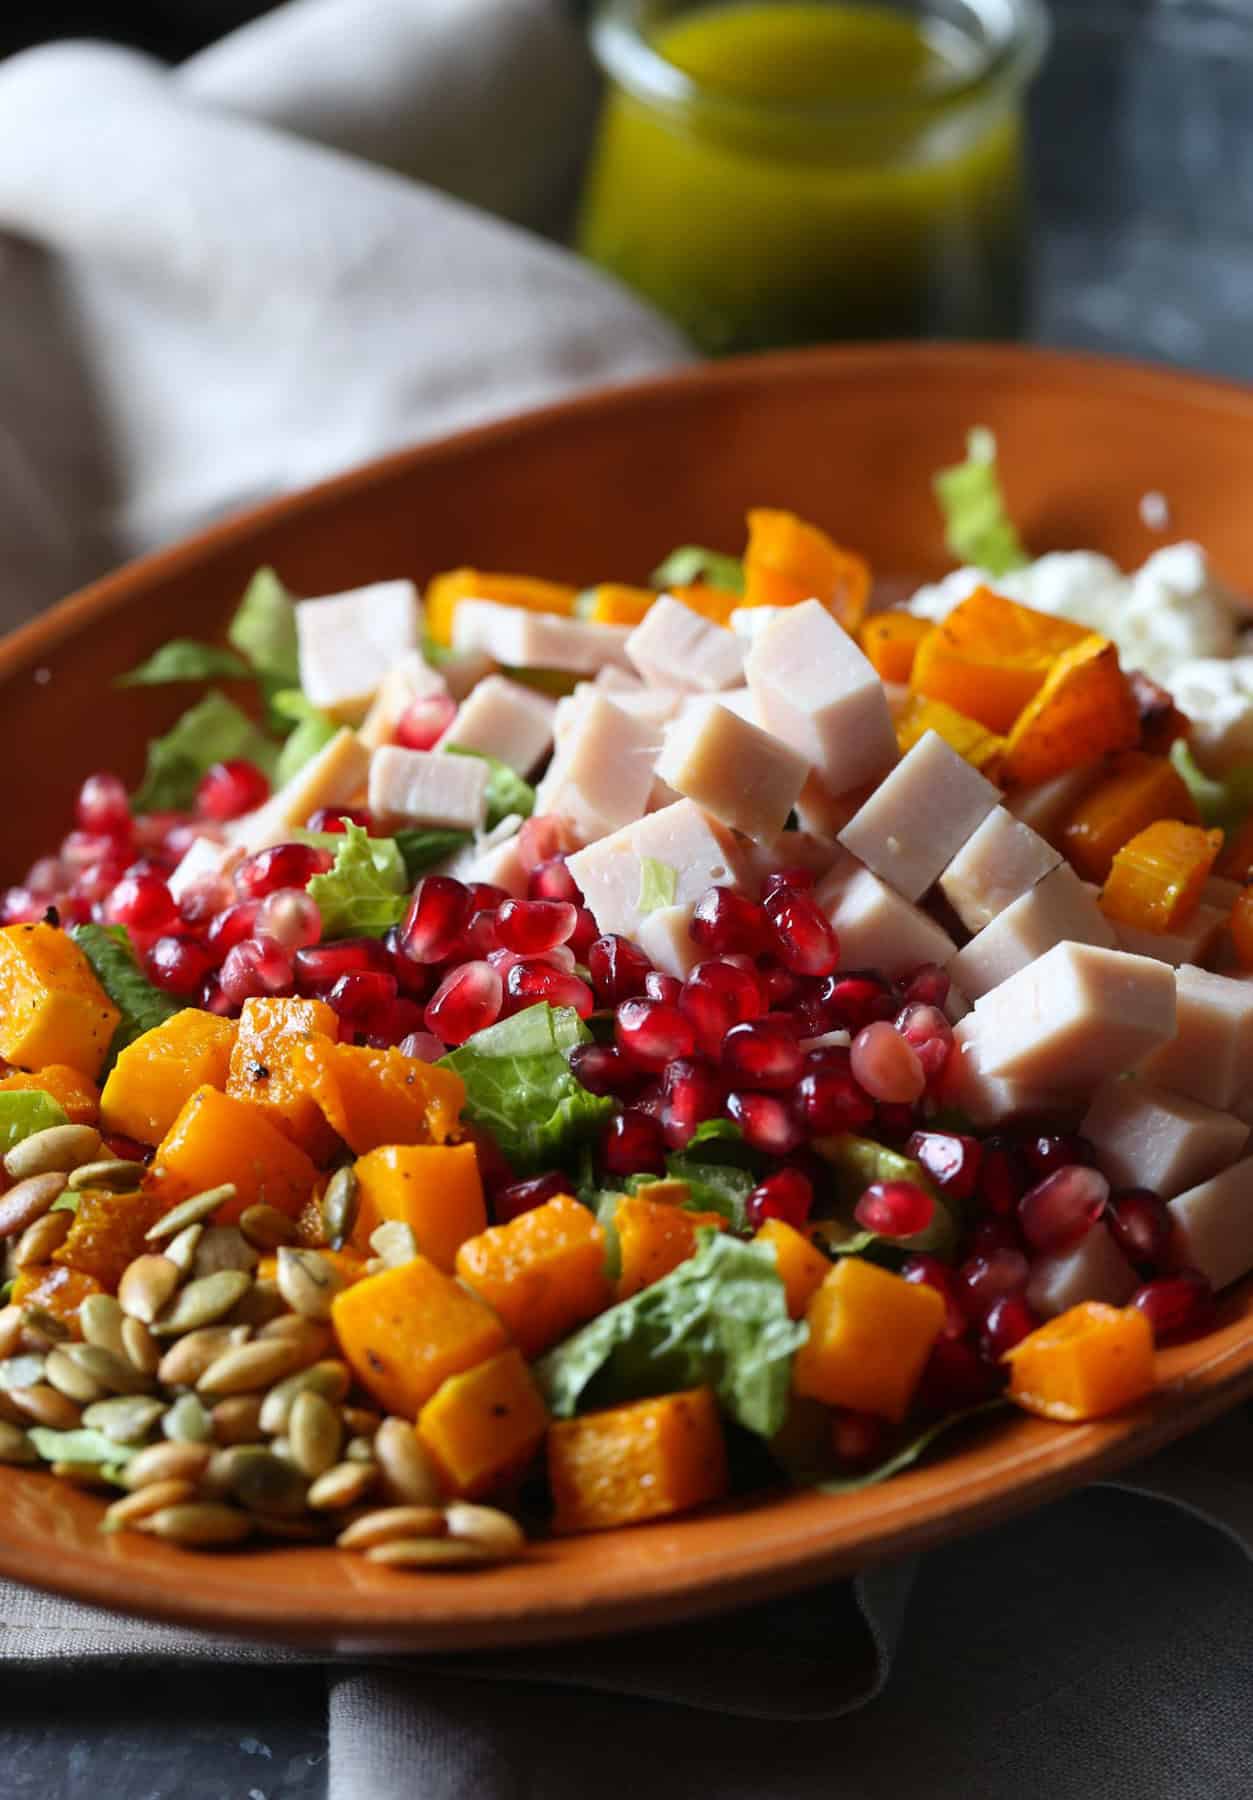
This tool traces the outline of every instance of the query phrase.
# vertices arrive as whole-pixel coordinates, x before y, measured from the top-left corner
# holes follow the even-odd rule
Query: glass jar
[[[671,316],[699,346],[711,354],[849,338],[1014,335],[1023,321],[1028,233],[1023,174],[1022,96],[1047,47],[1048,22],[1040,0],[941,0],[859,5],[820,0],[602,0],[591,34],[609,89],[583,196],[577,239],[583,253]]]

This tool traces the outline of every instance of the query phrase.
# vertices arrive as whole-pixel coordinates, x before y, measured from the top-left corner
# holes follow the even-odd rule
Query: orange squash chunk
[[[900,609],[891,609],[873,614],[862,622],[858,635],[859,643],[865,655],[885,683],[907,684],[910,680],[916,654],[923,640],[934,628],[932,622]]]
[[[258,1108],[205,1085],[190,1097],[156,1150],[149,1179],[168,1209],[181,1199],[226,1182],[234,1182],[238,1194],[214,1215],[218,1224],[232,1223],[252,1204],[267,1204],[295,1218],[312,1191],[318,1172],[308,1156],[272,1125]]]
[[[192,1094],[203,1085],[225,1088],[237,1023],[190,1006],[141,1036],[123,1050],[106,1081],[101,1097],[101,1124],[105,1131],[122,1133],[144,1144],[159,1144]]]
[[[456,1254],[456,1272],[464,1283],[500,1316],[526,1356],[533,1357],[606,1307],[614,1296],[606,1272],[606,1235],[591,1211],[571,1196],[560,1195],[503,1225],[492,1227],[464,1243]]]
[[[1140,831],[1160,819],[1169,818],[1195,823],[1200,820],[1192,795],[1169,759],[1132,749],[1119,756],[1110,774],[1084,796],[1061,828],[1060,847],[1083,879],[1102,885],[1107,878],[1116,852]]]
[[[94,1083],[76,1069],[64,1064],[51,1064],[37,1071],[12,1073],[0,1079],[0,1090],[38,1090],[49,1094],[62,1108],[71,1123],[95,1125],[99,1118],[99,1091]]]
[[[1142,1400],[1155,1386],[1153,1331],[1147,1318],[1137,1307],[1115,1308],[1099,1302],[1085,1302],[1073,1307],[1033,1331],[1004,1356],[1010,1367],[1009,1397],[1025,1409],[1051,1419],[1073,1422],[1105,1416]]]
[[[997,733],[1006,734],[1024,708],[1038,693],[1058,656],[1077,645],[1088,635],[1083,628],[1020,605],[982,586],[961,602],[918,645],[910,681],[915,692],[940,701]]]
[[[457,1074],[405,1056],[395,1048],[382,1050],[331,1043],[317,1036],[294,1044],[290,1057],[295,1080],[310,1094],[333,1129],[359,1156],[386,1144],[442,1143],[457,1134],[459,1116],[464,1097],[464,1084]]]
[[[945,1302],[936,1290],[907,1280],[851,1255],[835,1262],[806,1309],[810,1335],[796,1353],[793,1371],[794,1391],[833,1406],[849,1407],[899,1423],[907,1411],[928,1356],[945,1322]]]
[[[101,1283],[92,1276],[66,1267],[47,1264],[29,1266],[18,1272],[11,1295],[11,1303],[18,1306],[28,1305],[41,1308],[69,1327],[74,1337],[82,1338],[78,1314],[82,1301],[90,1296],[104,1291]]]
[[[744,596],[714,587],[702,582],[687,585],[674,585],[668,590],[674,598],[693,611],[714,623],[728,627],[731,613],[746,604]]]
[[[990,731],[976,720],[959,713],[943,702],[913,694],[898,715],[895,726],[898,747],[903,755],[929,731],[934,730],[959,755],[977,769],[988,772],[994,780],[1005,748],[1005,738]]]
[[[82,1192],[69,1234],[62,1245],[53,1253],[52,1262],[93,1278],[109,1291],[115,1290],[124,1270],[135,1258],[153,1248],[145,1242],[146,1231],[169,1209],[169,1202],[158,1192],[143,1190],[120,1194],[90,1190]]]
[[[1139,739],[1139,715],[1132,692],[1119,664],[1116,645],[1094,633],[1056,659],[1038,692],[1023,710],[1010,731],[1001,769],[1003,785],[1043,783],[1097,756],[1134,747]]]
[[[1101,893],[1101,908],[1109,918],[1138,929],[1164,932],[1184,923],[1195,910],[1222,845],[1223,832],[1173,820],[1159,820],[1138,833],[1115,854],[1109,877]]]
[[[51,1064],[66,1064],[94,1081],[98,1078],[121,1015],[96,977],[84,953],[65,931],[40,921],[0,928],[0,1057],[24,1070],[36,1070]]]
[[[589,621],[601,624],[635,626],[642,621],[657,596],[654,590],[613,583],[602,583],[593,588],[591,602],[586,615]]]
[[[871,573],[865,560],[839,546],[824,532],[787,511],[759,508],[748,512],[748,543],[744,558],[745,590],[740,606],[790,606],[816,597],[850,633],[857,633],[869,597]]]
[[[725,1220],[717,1213],[698,1213],[641,1195],[624,1195],[615,1208],[613,1221],[620,1249],[620,1270],[616,1286],[616,1298],[622,1300],[652,1284],[695,1253],[697,1247],[697,1231],[703,1227],[725,1228]]]
[[[426,630],[436,643],[447,646],[452,643],[452,625],[456,609],[462,599],[475,598],[565,616],[573,613],[579,590],[571,586],[519,575],[486,572],[463,567],[431,577],[423,593],[423,611]]]
[[[498,1317],[459,1284],[421,1256],[365,1278],[340,1292],[332,1303],[332,1324],[345,1357],[362,1385],[389,1411],[412,1420],[447,1379],[493,1357],[508,1346],[507,1332]]]
[[[269,1121],[318,1163],[324,1163],[334,1155],[339,1139],[305,1085],[297,1079],[292,1066],[292,1047],[315,1037],[334,1042],[338,1039],[339,1019],[328,1005],[316,999],[292,998],[253,998],[244,1002],[225,1086],[229,1095],[260,1107]]]
[[[370,1236],[382,1223],[394,1220],[410,1225],[419,1251],[443,1271],[452,1274],[459,1246],[487,1228],[487,1217],[475,1145],[466,1142],[452,1145],[394,1145],[377,1148],[359,1159],[354,1166],[358,1182],[358,1210],[350,1240],[362,1253],[368,1253]]]
[[[458,1496],[475,1499],[525,1469],[543,1440],[549,1422],[548,1409],[519,1350],[512,1347],[461,1374],[450,1377],[423,1407],[417,1419],[418,1435],[436,1463],[447,1489]]]
[[[777,1268],[785,1289],[789,1314],[794,1319],[804,1315],[812,1298],[832,1270],[831,1261],[805,1236],[783,1220],[769,1218],[756,1232],[754,1242],[770,1244],[774,1251]]]
[[[613,1528],[677,1513],[721,1498],[728,1489],[728,1471],[722,1427],[712,1390],[701,1387],[553,1423],[548,1434],[548,1473],[554,1504],[554,1531],[563,1534]]]

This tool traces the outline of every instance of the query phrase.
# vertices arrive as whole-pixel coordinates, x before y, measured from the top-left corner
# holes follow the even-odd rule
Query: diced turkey
[[[628,824],[568,858],[567,865],[601,931],[636,937],[644,917],[639,904],[646,860],[656,862],[673,876],[673,906],[690,906],[712,885],[743,887],[748,861],[732,834],[690,800],[685,799]]]
[[[356,732],[344,727],[261,807],[233,822],[228,829],[229,841],[249,855],[287,839],[293,829],[303,827],[311,815],[319,809],[350,804],[366,789],[371,757]]]
[[[468,598],[459,602],[453,618],[452,639],[454,651],[481,651],[507,667],[559,669],[592,675],[608,663],[631,669],[624,649],[630,633],[626,627],[603,625],[486,600]]]
[[[1211,959],[1218,941],[1228,921],[1229,911],[1201,901],[1185,921],[1173,930],[1155,932],[1113,921],[1113,925],[1120,947],[1134,954],[1154,958],[1173,967],[1189,964],[1198,964]]]
[[[1182,1265],[1198,1269],[1217,1290],[1226,1287],[1253,1268],[1253,1158],[1246,1158],[1209,1180],[1177,1196],[1168,1205],[1174,1223],[1177,1249]]]
[[[758,841],[772,841],[782,832],[807,776],[808,766],[802,757],[779,740],[710,698],[688,703],[668,727],[656,768],[656,775],[680,795],[691,799],[725,824]]]
[[[1062,856],[1041,836],[999,804],[990,812],[948,864],[938,880],[941,892],[969,932],[978,933],[1060,864]]]
[[[240,847],[227,843],[221,843],[204,835],[194,839],[177,866],[168,877],[167,885],[175,901],[180,901],[191,888],[201,881],[223,876],[241,856]]]
[[[480,757],[451,755],[435,751],[415,751],[387,745],[374,753],[369,766],[368,801],[371,813],[384,828],[400,824],[466,830],[479,830],[486,816],[486,790],[490,772],[488,763]]]
[[[534,689],[500,675],[493,675],[481,681],[461,705],[453,721],[439,741],[439,749],[451,745],[493,756],[525,778],[552,748],[555,701]]]
[[[972,765],[956,753],[938,733],[928,730],[892,769],[840,833],[841,843],[908,900],[919,900],[999,802],[999,791]]]
[[[1016,789],[1006,798],[1005,805],[1018,819],[1044,837],[1051,840],[1080,802],[1107,770],[1105,760],[1098,758],[1084,763],[1046,782]]]
[[[332,718],[352,724],[361,723],[390,668],[418,645],[419,607],[417,591],[411,581],[395,579],[336,595],[302,601],[295,608],[301,690],[312,704]]]
[[[670,595],[663,594],[651,605],[640,624],[629,633],[626,648],[632,663],[647,683],[675,687],[689,691],[711,693],[743,684],[744,652],[739,639],[730,631],[689,608]]]
[[[641,920],[635,932],[636,940],[655,967],[664,973],[684,980],[707,953],[691,938],[690,927],[694,909],[691,903],[659,908],[648,913]]]
[[[1025,1296],[1034,1310],[1045,1319],[1055,1317],[1081,1302],[1093,1301],[1123,1307],[1140,1285],[1140,1279],[1101,1221],[1089,1230],[1074,1249],[1037,1257],[1032,1265]]]
[[[1055,946],[1064,942],[1096,944],[1111,949],[1118,947],[1115,930],[1069,864],[1060,863],[1051,873],[1001,912],[960,950],[947,966],[951,979],[975,1002]]]
[[[1135,1079],[1114,1079],[1097,1092],[1079,1130],[1096,1148],[1098,1166],[1114,1187],[1146,1187],[1168,1200],[1218,1173],[1243,1154],[1250,1130],[1240,1119],[1190,1098]]]
[[[1034,1119],[1077,1120],[1079,1105],[1070,1094],[1040,1088],[1019,1080],[986,1074],[980,1064],[977,1029],[973,1013],[969,1011],[954,1024],[954,1047],[944,1075],[944,1101],[966,1115],[978,1127],[985,1129],[1012,1121]]]
[[[443,694],[448,691],[443,675],[429,665],[419,649],[407,651],[387,672],[358,732],[362,742],[371,751],[393,740],[397,726],[406,709],[417,700]]]
[[[536,794],[536,813],[556,813],[571,820],[579,837],[588,843],[618,829],[645,812],[661,730],[651,722],[630,716],[598,690],[589,687],[574,723],[564,735]]]
[[[956,952],[952,939],[935,920],[901,895],[846,853],[818,886],[814,895],[837,933],[844,968],[874,968],[893,979],[911,973],[924,963],[946,964]]]
[[[1150,1054],[1139,1066],[1139,1073],[1157,1085],[1228,1110],[1239,1110],[1253,1094],[1253,985],[1186,964],[1176,972],[1176,1031],[1173,1037]]]

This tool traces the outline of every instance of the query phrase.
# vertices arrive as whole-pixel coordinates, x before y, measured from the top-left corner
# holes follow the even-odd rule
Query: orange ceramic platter
[[[1141,521],[1140,496],[1159,491],[1170,505],[1169,537],[1200,540],[1232,586],[1253,589],[1253,538],[1244,497],[1253,485],[1253,391],[1108,361],[1005,348],[881,346],[748,359],[603,392],[404,453],[242,517],[97,583],[0,645],[0,738],[13,779],[6,800],[3,880],[13,879],[64,830],[77,782],[93,766],[137,776],[148,736],[169,726],[187,691],[115,689],[111,680],[174,634],[207,635],[224,625],[253,569],[272,562],[293,592],[314,595],[402,573],[419,579],[457,564],[520,569],[569,581],[638,580],[677,542],[738,548],[749,504],[791,507],[867,554],[879,576],[907,581],[939,575],[947,564],[929,484],[936,469],[960,458],[967,429],[978,422],[996,432],[1011,512],[1032,549],[1095,547],[1130,566],[1164,541]],[[0,1573],[105,1606],[213,1630],[334,1648],[451,1650],[545,1642],[678,1620],[802,1587],[997,1521],[1127,1465],[1253,1394],[1253,1277],[1227,1296],[1213,1330],[1160,1355],[1161,1389],[1128,1416],[1072,1429],[1007,1412],[943,1440],[924,1464],[885,1484],[842,1495],[780,1492],[674,1522],[537,1545],[520,1563],[447,1576],[392,1573],[351,1555],[299,1546],[196,1555],[135,1534],[100,1534],[101,1503],[46,1476],[0,1467]]]

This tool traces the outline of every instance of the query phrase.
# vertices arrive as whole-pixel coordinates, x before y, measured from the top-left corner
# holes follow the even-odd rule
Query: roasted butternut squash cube
[[[372,1234],[382,1223],[394,1220],[409,1224],[420,1252],[446,1273],[453,1274],[456,1252],[465,1241],[486,1230],[487,1218],[475,1144],[467,1142],[453,1145],[394,1145],[381,1147],[358,1159],[354,1168],[358,1183],[358,1211],[350,1239],[365,1254]]]
[[[591,601],[586,616],[590,622],[609,625],[634,626],[639,624],[657,597],[655,590],[614,583],[601,583],[591,590]]]
[[[1146,1315],[1135,1307],[1116,1308],[1099,1302],[1083,1302],[1050,1320],[1016,1344],[1003,1358],[1010,1365],[1009,1397],[1023,1408],[1052,1419],[1073,1422],[1104,1416],[1138,1402],[1154,1389],[1155,1379],[1153,1332]]]
[[[340,1292],[332,1303],[332,1324],[344,1355],[362,1385],[389,1411],[413,1420],[447,1379],[490,1359],[507,1347],[508,1335],[502,1322],[466,1289],[422,1256],[365,1278]]]
[[[84,953],[64,930],[42,922],[11,925],[0,929],[0,1056],[20,1068],[34,1071],[50,1064],[65,1064],[96,1081],[121,1015],[96,977]]]
[[[816,597],[849,633],[857,633],[870,592],[870,571],[863,558],[838,546],[825,532],[784,510],[758,508],[748,511],[748,542],[744,557],[745,591],[742,606],[790,606]]]
[[[95,1083],[75,1069],[66,1064],[53,1064],[33,1072],[17,1072],[0,1079],[0,1091],[31,1090],[47,1093],[59,1104],[70,1123],[94,1125],[98,1123],[100,1095]]]
[[[620,1266],[615,1295],[620,1301],[652,1284],[695,1253],[698,1229],[707,1225],[723,1230],[726,1221],[718,1214],[686,1211],[679,1205],[640,1195],[624,1195],[615,1208],[613,1221],[619,1244]]]
[[[333,1156],[340,1140],[305,1084],[297,1078],[292,1066],[292,1047],[316,1037],[334,1043],[338,1038],[339,1019],[329,1006],[317,999],[265,997],[244,1001],[225,1086],[229,1095],[260,1107],[271,1123],[321,1165]]]
[[[682,584],[671,586],[667,591],[683,605],[711,622],[729,628],[731,613],[744,605],[744,596],[717,588],[702,581],[692,584]]]
[[[141,1036],[120,1053],[101,1094],[101,1125],[107,1131],[121,1133],[143,1143],[155,1145],[164,1137],[190,1096],[203,1086],[225,1089],[237,1027],[235,1022],[189,1006]]]
[[[1132,750],[1115,759],[1112,771],[1082,798],[1061,827],[1060,846],[1078,873],[1086,880],[1102,885],[1108,877],[1115,854],[1141,831],[1161,818],[1196,822],[1200,819],[1194,800],[1169,758]]]
[[[792,1381],[796,1392],[835,1406],[847,1407],[899,1422],[906,1413],[928,1357],[945,1321],[945,1302],[936,1290],[904,1279],[856,1256],[838,1259],[813,1296],[806,1313],[810,1334],[795,1356]]]
[[[418,1435],[436,1463],[449,1491],[464,1498],[476,1498],[524,1470],[542,1441],[549,1422],[547,1408],[524,1359],[516,1348],[510,1348],[461,1374],[450,1377],[423,1407],[417,1419]]]
[[[564,1534],[618,1527],[681,1512],[721,1498],[727,1491],[728,1475],[724,1436],[713,1392],[706,1386],[553,1423],[548,1434],[548,1471],[554,1506],[554,1531]]]
[[[996,733],[1006,733],[1043,684],[1058,657],[1081,642],[1087,634],[1084,628],[1018,604],[982,586],[961,602],[918,645],[909,679],[914,692],[942,702]]]
[[[90,1296],[104,1291],[101,1283],[90,1275],[62,1266],[45,1264],[28,1266],[18,1272],[10,1298],[14,1305],[37,1307],[49,1313],[68,1327],[75,1338],[82,1337],[79,1311],[82,1301]]]
[[[150,1174],[151,1185],[162,1195],[167,1208],[184,1198],[226,1182],[234,1182],[238,1194],[214,1215],[218,1224],[232,1223],[252,1204],[267,1204],[295,1218],[313,1190],[317,1172],[309,1157],[271,1124],[258,1108],[204,1085],[189,1098],[157,1148]]]
[[[831,1271],[832,1263],[807,1237],[783,1220],[769,1218],[756,1232],[754,1241],[769,1244],[774,1251],[777,1269],[785,1289],[789,1314],[794,1319],[804,1315],[813,1296]]]
[[[127,1265],[152,1247],[144,1241],[148,1230],[169,1208],[169,1201],[156,1191],[141,1190],[120,1194],[89,1190],[83,1191],[67,1239],[52,1255],[53,1263],[92,1277],[108,1290],[114,1291]]]
[[[335,1044],[318,1036],[294,1043],[290,1063],[295,1078],[317,1104],[330,1126],[360,1156],[382,1145],[446,1142],[458,1135],[458,1120],[464,1097],[464,1083],[456,1073],[407,1057],[394,1047],[383,1050]]]
[[[1117,851],[1099,901],[1104,914],[1117,922],[1146,931],[1165,932],[1184,924],[1194,914],[1223,842],[1222,830],[1210,830],[1174,819],[1160,819],[1139,832]]]
[[[900,609],[891,609],[873,614],[862,623],[858,636],[861,648],[884,683],[906,684],[910,681],[915,657],[921,642],[933,628],[932,622]]]
[[[896,718],[896,734],[898,746],[903,756],[930,731],[934,731],[962,758],[994,779],[1005,748],[1005,739],[943,702],[913,694]]]
[[[1140,736],[1139,714],[1131,688],[1119,664],[1117,647],[1095,632],[1054,660],[1043,683],[1010,729],[999,776],[1005,786],[1042,784],[1098,756],[1135,747]]]
[[[526,1356],[533,1357],[604,1308],[614,1296],[606,1271],[606,1236],[592,1212],[572,1197],[560,1195],[503,1225],[492,1227],[464,1243],[456,1254],[456,1271],[463,1282],[499,1315]]]
[[[464,567],[434,576],[425,586],[423,607],[426,630],[435,643],[446,646],[451,644],[453,621],[457,607],[462,599],[472,598],[566,616],[573,613],[579,590],[571,586],[520,575],[486,572]]]

